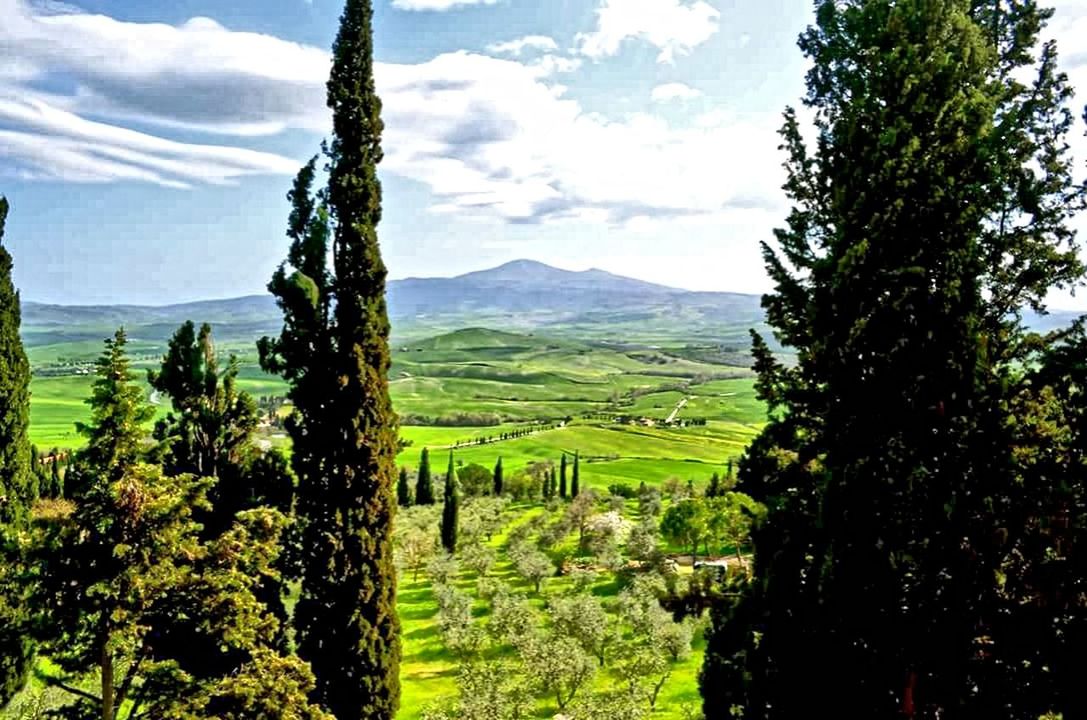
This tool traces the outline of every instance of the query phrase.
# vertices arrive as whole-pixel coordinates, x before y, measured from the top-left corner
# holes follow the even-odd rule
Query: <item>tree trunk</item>
[[[101,647],[100,663],[101,685],[101,696],[102,700],[101,711],[102,720],[114,720],[114,674],[113,659],[108,646],[108,635],[103,640]]]

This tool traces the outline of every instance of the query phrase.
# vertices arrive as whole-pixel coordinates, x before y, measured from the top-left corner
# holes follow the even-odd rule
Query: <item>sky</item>
[[[758,247],[787,216],[777,132],[785,106],[799,104],[806,65],[795,40],[810,20],[812,0],[375,0],[375,70],[385,118],[381,241],[390,277],[450,276],[525,257],[576,271],[595,267],[667,285],[698,290],[761,292],[769,289]],[[323,93],[342,0],[0,0],[0,190],[12,204],[5,243],[16,257],[16,281],[25,300],[71,304],[112,303],[161,304],[259,293],[286,252],[287,191],[298,168],[317,151],[330,126]],[[1087,99],[1087,0],[1059,0],[1050,32],[1063,47],[1062,66]],[[1087,308],[1087,293],[1052,298],[1056,307]],[[1074,148],[1087,168],[1087,145],[1078,126]]]

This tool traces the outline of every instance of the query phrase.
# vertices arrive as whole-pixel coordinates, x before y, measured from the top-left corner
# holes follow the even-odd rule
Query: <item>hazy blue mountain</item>
[[[412,337],[471,326],[513,330],[545,329],[552,334],[604,340],[742,340],[747,328],[762,321],[759,297],[745,294],[692,292],[620,276],[597,269],[573,273],[530,260],[518,260],[493,268],[450,278],[411,278],[389,282],[389,305],[395,336]],[[24,302],[24,338],[29,346],[103,338],[123,323],[132,337],[154,342],[165,340],[184,320],[212,323],[221,342],[244,342],[278,331],[282,320],[271,296],[250,296],[157,307],[121,305],[113,306],[66,306]]]

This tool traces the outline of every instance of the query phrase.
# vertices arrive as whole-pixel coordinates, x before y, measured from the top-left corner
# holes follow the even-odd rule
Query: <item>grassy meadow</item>
[[[606,495],[610,484],[659,485],[674,477],[703,486],[714,472],[723,473],[727,462],[737,459],[760,428],[764,415],[748,368],[692,360],[682,346],[626,348],[477,329],[472,329],[394,346],[390,386],[395,408],[403,419],[401,464],[414,473],[423,447],[430,447],[436,478],[445,472],[447,451],[454,447],[457,465],[477,463],[491,469],[501,455],[506,473],[517,472],[534,461],[559,462],[562,453],[579,452],[581,485]],[[444,646],[438,628],[438,609],[432,585],[425,572],[416,579],[402,571],[399,600],[404,645],[402,718],[416,720],[427,705],[456,693],[456,659]],[[83,373],[101,346],[83,341],[30,349],[36,371],[32,384],[31,440],[41,449],[78,447],[81,441],[72,424],[88,416],[87,398],[93,379],[89,374],[65,374],[64,367]],[[566,576],[548,579],[546,595],[536,596],[514,570],[506,545],[509,530],[539,514],[554,512],[538,501],[511,504],[503,513],[501,530],[489,541],[497,554],[492,576],[527,594],[538,610],[573,581]],[[680,720],[685,705],[696,703],[702,641],[698,631],[691,655],[675,665],[654,717]],[[253,353],[238,346],[242,362],[240,385],[256,397],[284,395],[286,387],[279,379],[261,373]],[[165,348],[151,344],[138,344],[133,365],[141,377]],[[610,572],[592,583],[591,592],[610,603],[620,590]],[[686,397],[679,419],[703,418],[706,424],[666,428],[659,423]],[[476,574],[463,568],[453,583],[474,594]],[[659,421],[652,426],[615,422],[615,415],[652,417]],[[629,501],[622,515],[637,523],[638,502]],[[521,438],[496,440],[501,434],[526,429],[533,431]],[[603,671],[593,681],[601,687],[616,680]],[[475,614],[486,615],[485,604],[475,595]],[[483,427],[452,424],[467,421],[497,423]],[[540,717],[549,717],[556,708],[540,705]]]

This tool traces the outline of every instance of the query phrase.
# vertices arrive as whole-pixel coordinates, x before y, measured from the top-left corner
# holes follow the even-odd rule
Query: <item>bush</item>
[[[631,485],[624,483],[616,483],[608,486],[608,490],[612,495],[621,497],[625,499],[632,499],[638,497],[638,490]]]

